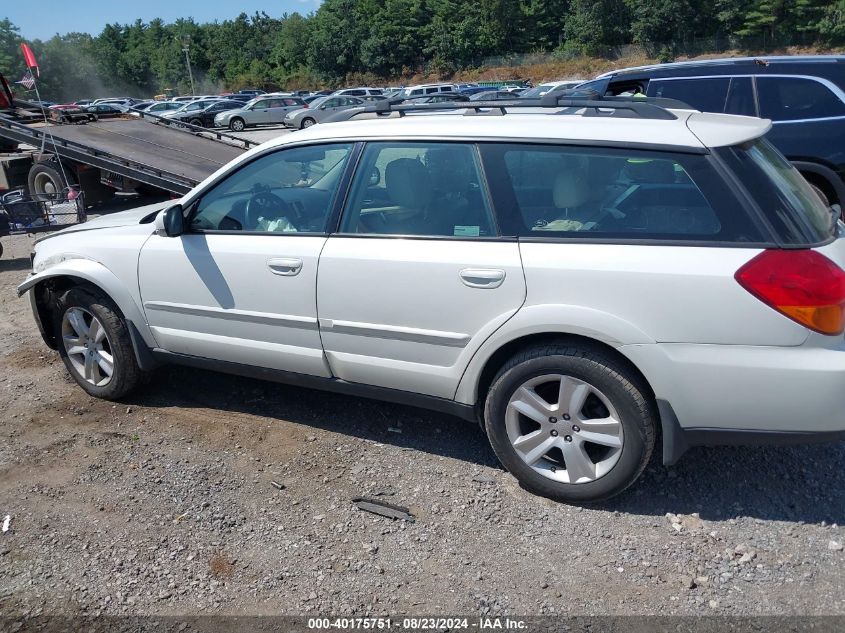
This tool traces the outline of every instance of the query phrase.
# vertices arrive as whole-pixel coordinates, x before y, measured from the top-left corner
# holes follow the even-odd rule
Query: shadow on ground
[[[761,519],[813,523],[845,523],[845,443],[783,447],[724,447],[691,449],[674,468],[663,467],[657,457],[631,489],[597,508],[641,515],[690,514],[697,511],[704,520],[724,520],[744,516]],[[211,408],[289,421],[315,428],[496,468],[501,468],[482,431],[474,424],[450,416],[406,406],[259,381],[194,369],[167,367],[159,371],[154,380],[131,400],[136,404],[153,407]]]

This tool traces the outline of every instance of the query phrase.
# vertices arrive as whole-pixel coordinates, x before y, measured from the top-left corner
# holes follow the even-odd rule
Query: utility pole
[[[190,43],[190,37],[188,36],[182,40],[182,49],[185,54],[186,62],[189,75],[192,96],[196,95],[195,94],[194,80],[193,79],[190,59],[189,55]]]

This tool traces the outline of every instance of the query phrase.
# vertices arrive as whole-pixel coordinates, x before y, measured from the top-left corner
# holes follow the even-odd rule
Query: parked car
[[[142,109],[141,113],[136,113],[140,116],[143,117],[146,112],[154,115],[163,116],[165,113],[181,109],[185,106],[185,103],[172,101],[158,101]]]
[[[342,96],[321,97],[305,107],[290,111],[284,118],[283,122],[286,127],[301,129],[307,128],[338,112],[353,107],[367,105],[368,101],[358,97]]]
[[[594,502],[620,492],[638,479],[656,449],[671,464],[691,445],[833,439],[845,436],[845,346],[845,229],[765,136],[772,126],[762,119],[662,109],[650,101],[597,101],[588,109],[512,109],[496,118],[432,115],[393,117],[322,125],[269,141],[241,156],[179,200],[109,215],[40,239],[34,247],[32,272],[17,290],[29,297],[45,343],[58,351],[72,379],[90,396],[119,400],[159,363],[178,363],[426,407],[481,422],[499,460],[530,491],[567,502]]]
[[[81,99],[83,100],[78,100],[74,102],[73,101],[74,105],[79,106],[86,106],[91,104],[93,100],[87,99]]]
[[[237,101],[228,99],[220,99],[209,102],[205,101],[201,101],[190,103],[184,108],[169,114],[168,118],[184,122],[199,127],[214,127],[215,123],[215,117],[221,113],[242,108],[243,104]],[[200,106],[197,108],[193,107],[195,104]]]
[[[283,123],[288,113],[304,106],[305,102],[300,98],[291,96],[283,97],[270,97],[262,96],[249,102],[239,109],[226,111],[215,116],[213,124],[217,127],[226,127],[237,132],[252,126]]]
[[[164,112],[161,116],[166,119],[189,121],[194,114],[199,119],[199,113],[209,106],[224,100],[220,98],[215,97],[207,99],[199,99],[181,104],[180,108]]]
[[[845,206],[845,154],[841,151],[845,143],[845,56],[802,56],[717,59],[633,68],[610,72],[583,86],[595,89],[602,94],[615,94],[639,92],[648,96],[677,99],[703,111],[758,116],[772,120],[773,126],[768,138],[792,163],[826,201]]]
[[[357,97],[372,96],[379,96],[383,94],[383,90],[381,88],[363,87],[357,87],[355,88],[350,88],[340,89],[334,92],[332,96],[353,96]]]
[[[456,92],[455,84],[441,83],[439,84],[425,84],[406,87],[402,93],[403,98],[408,98],[427,95],[443,93],[450,92],[448,93]]]
[[[103,103],[83,107],[86,112],[96,114],[98,118],[112,118],[126,114],[126,109],[116,104]]]
[[[548,93],[558,92],[574,88],[585,82],[585,80],[575,79],[577,80],[567,80],[548,82],[543,83],[527,90],[519,95],[524,98],[538,98],[543,96]]]
[[[265,94],[265,91],[258,89],[243,89],[238,91],[239,94],[248,95],[254,97]]]

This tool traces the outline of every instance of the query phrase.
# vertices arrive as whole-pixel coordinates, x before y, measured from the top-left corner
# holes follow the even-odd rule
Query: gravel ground
[[[92,399],[71,383],[57,354],[42,344],[24,299],[17,299],[13,288],[27,275],[30,237],[2,238],[6,251],[0,263],[0,518],[10,515],[10,530],[0,534],[0,612],[22,618],[44,614],[427,614],[602,615],[606,614],[761,615],[845,614],[845,446],[694,449],[673,469],[652,463],[638,484],[613,502],[590,509],[563,505],[527,494],[498,465],[478,427],[446,416],[405,407],[180,368],[165,368],[138,394],[119,404]],[[362,495],[409,507],[416,522],[395,521],[358,510],[350,501]]]

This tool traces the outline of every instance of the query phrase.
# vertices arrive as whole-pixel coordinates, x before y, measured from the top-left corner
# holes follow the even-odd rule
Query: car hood
[[[83,223],[75,225],[54,233],[49,233],[42,236],[36,241],[42,241],[57,236],[73,232],[94,230],[126,226],[140,224],[142,220],[148,218],[168,206],[168,202],[165,201],[139,207],[125,211],[110,214],[89,220]]]
[[[310,108],[306,109],[307,108],[297,108],[299,109],[292,110],[287,113],[285,117],[286,118],[293,118],[297,116],[301,115],[306,112],[311,110]]]

